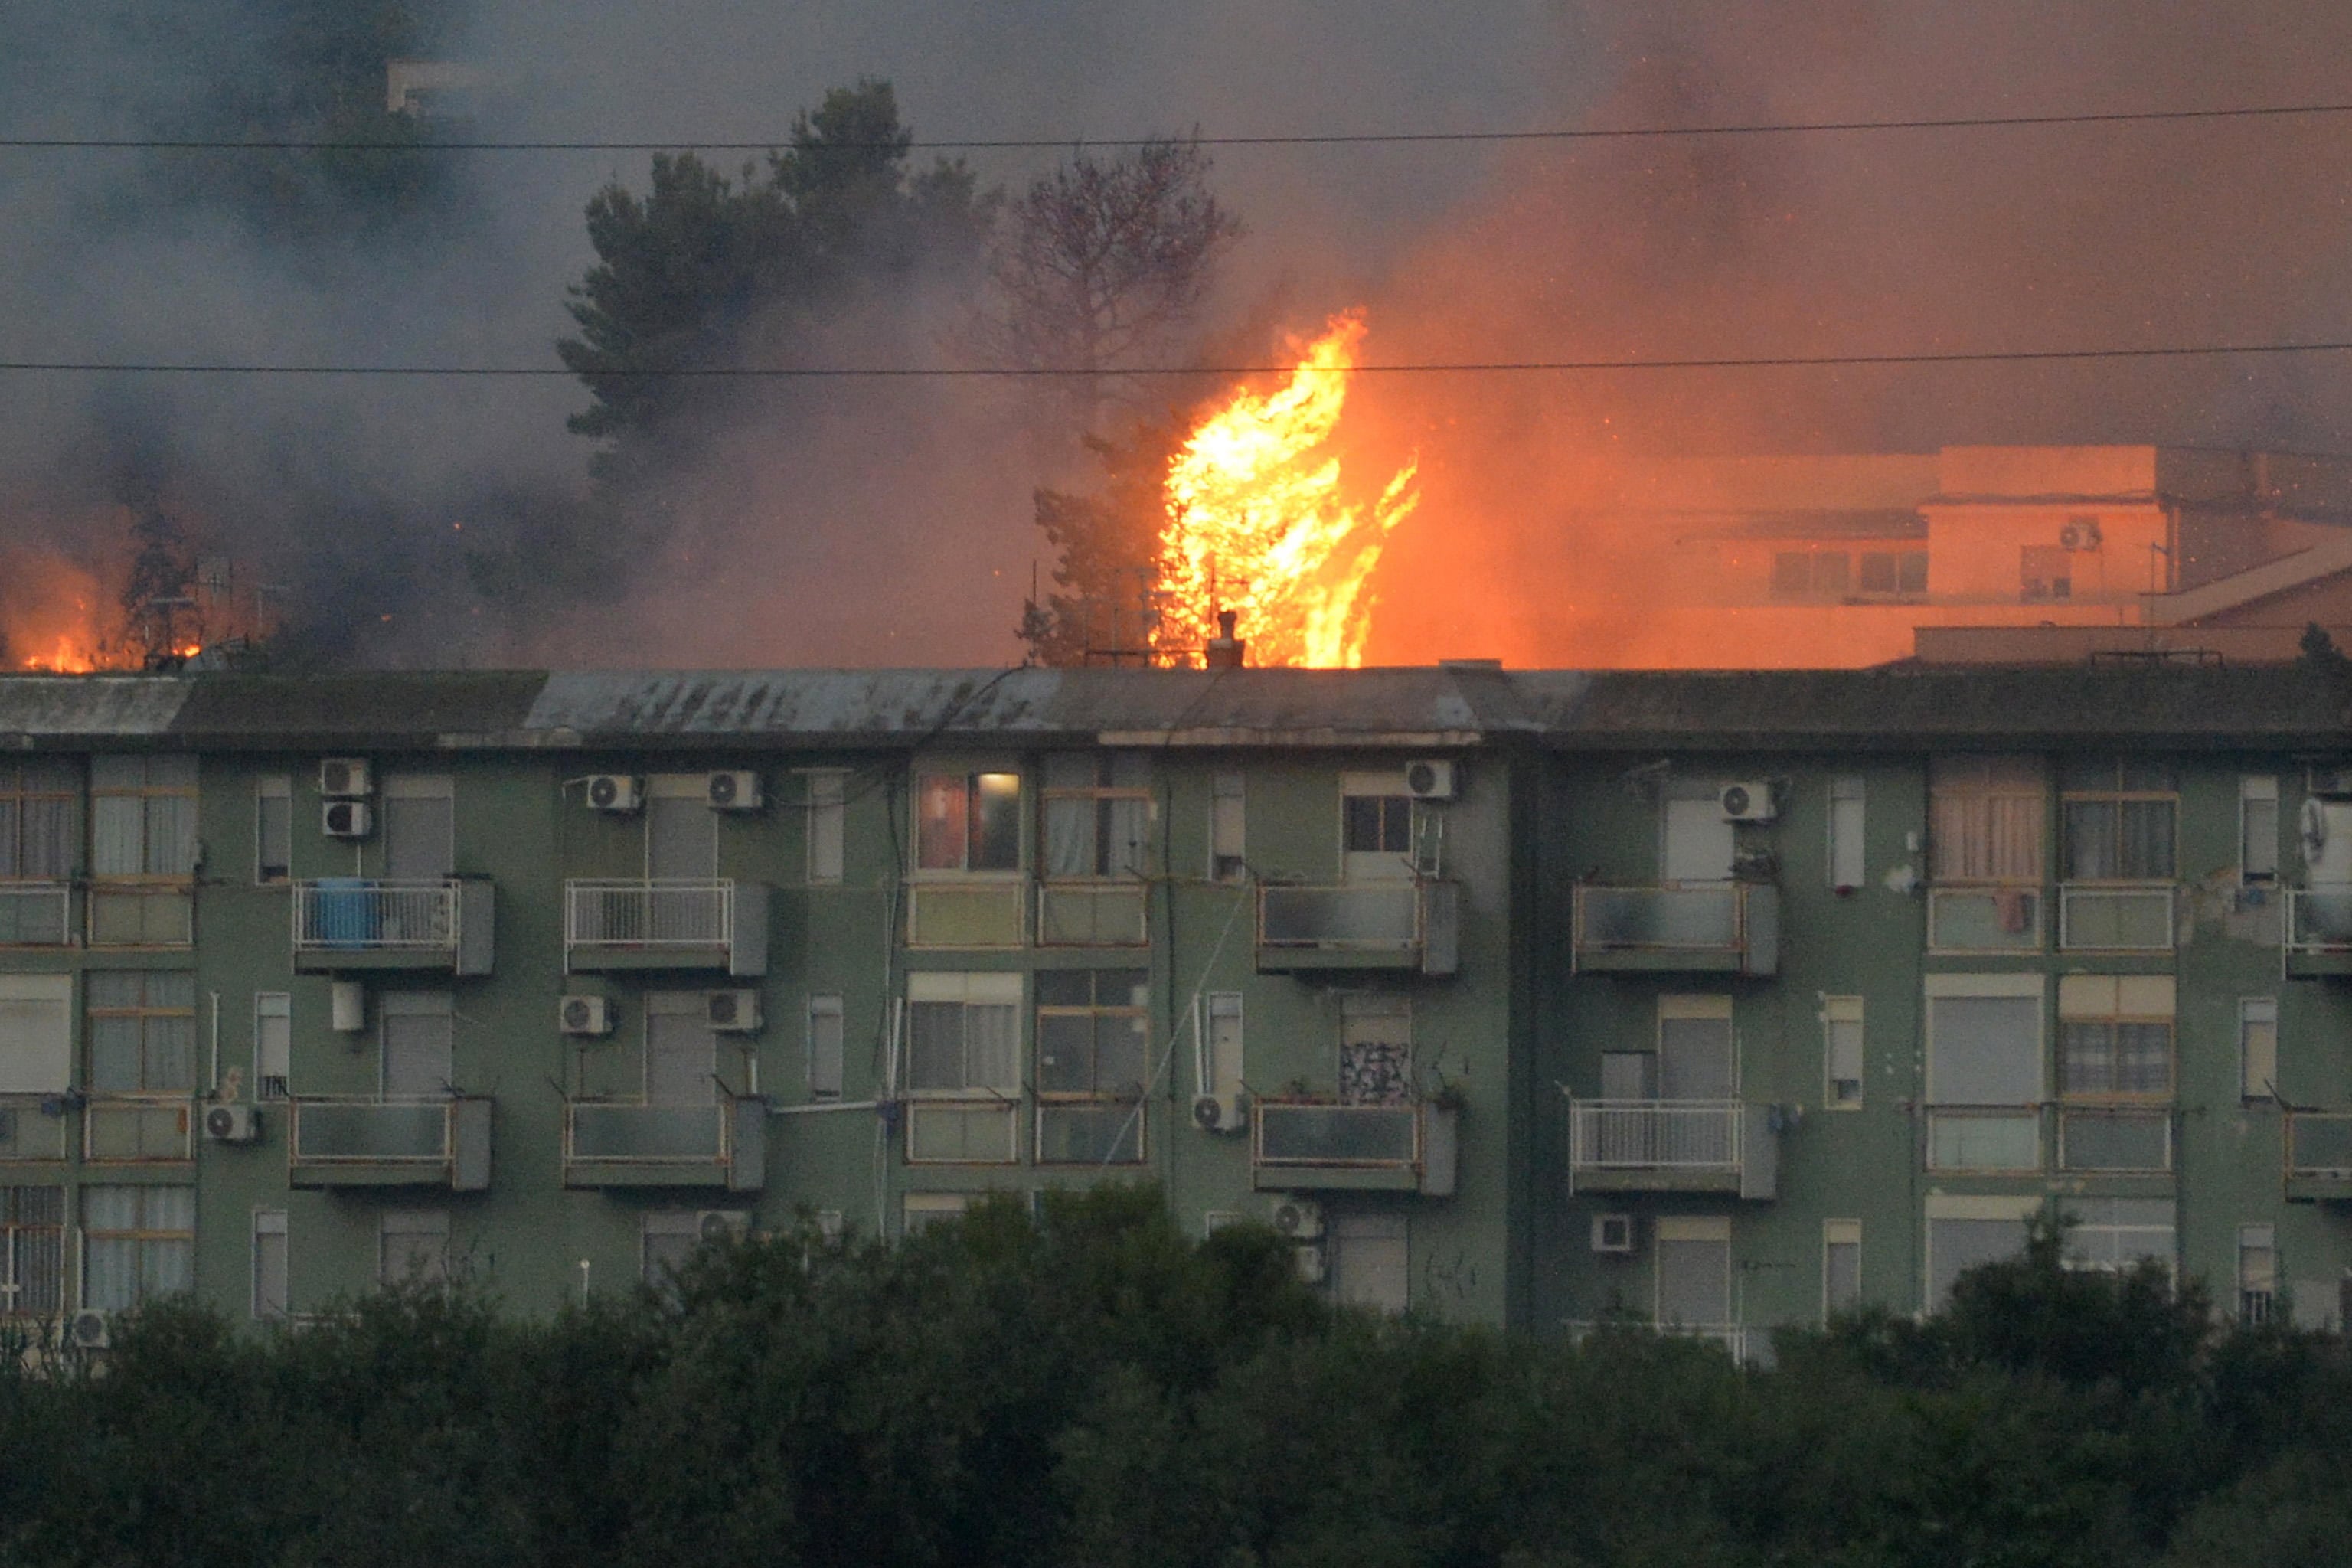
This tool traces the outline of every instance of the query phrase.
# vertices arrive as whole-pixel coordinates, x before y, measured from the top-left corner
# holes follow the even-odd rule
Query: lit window
[[[1012,871],[1020,868],[1020,780],[1013,773],[929,773],[919,775],[917,786],[917,867],[923,871]]]

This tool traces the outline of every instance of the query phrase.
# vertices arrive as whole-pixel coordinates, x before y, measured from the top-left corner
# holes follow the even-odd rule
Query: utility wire
[[[2302,104],[2019,115],[1994,115],[1498,131],[1116,137],[913,139],[906,142],[828,142],[803,151],[889,151],[965,152],[1135,148],[1171,141],[1216,149],[1538,142],[1704,137],[2092,126],[2352,115],[2352,101]],[[128,150],[160,151],[628,153],[662,151],[761,152],[793,146],[790,136],[761,141],[682,139],[657,141],[543,140],[536,141],[424,140],[385,141],[37,137],[0,137],[0,150],[43,151]]]
[[[425,378],[573,378],[593,381],[683,379],[773,380],[884,379],[1015,379],[1141,376],[1172,377],[1318,374],[1480,374],[1732,369],[1822,368],[2074,362],[2352,353],[2352,340],[2042,350],[1624,359],[1443,361],[1363,363],[1324,370],[1308,364],[1274,363],[1126,367],[845,366],[769,366],[573,369],[558,366],[212,363],[0,360],[0,374],[98,374],[308,377],[367,376]]]

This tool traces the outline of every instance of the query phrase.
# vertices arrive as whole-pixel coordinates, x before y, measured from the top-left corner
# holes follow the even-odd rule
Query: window
[[[805,773],[807,797],[805,837],[806,879],[812,884],[836,884],[843,879],[845,864],[846,772],[839,770],[814,770]]]
[[[1414,843],[1413,800],[1404,788],[1402,773],[1347,773],[1342,780],[1342,865],[1349,879],[1402,879],[1412,877]]]
[[[1402,996],[1360,994],[1341,996],[1341,1026],[1338,1079],[1339,1101],[1346,1104],[1390,1105],[1408,1103],[1413,1095],[1411,1002]]]
[[[2242,998],[2239,1004],[2239,1035],[2242,1099],[2248,1101],[2277,1100],[2278,1005],[2275,997]]]
[[[1244,1088],[1243,996],[1237,993],[1211,993],[1204,999],[1205,1056],[1199,1077],[1202,1092],[1223,1096],[1237,1093]]]
[[[2044,1083],[2042,1059],[2042,981],[2036,975],[1933,974],[1927,977],[1927,1038],[1928,1164],[1932,1170],[2032,1170],[2040,1167],[2040,1110]]]
[[[71,976],[62,974],[0,973],[0,1093],[30,1094],[61,1093],[69,1087]]]
[[[718,875],[718,812],[709,806],[709,774],[652,774],[646,781],[645,812],[646,878],[654,880],[708,881]]]
[[[290,995],[280,993],[261,993],[255,995],[254,1047],[255,1095],[258,1100],[284,1100],[290,1095]]]
[[[0,1313],[12,1317],[49,1317],[61,1311],[64,1300],[64,1188],[57,1186],[0,1186]]]
[[[1956,756],[1933,759],[1930,765],[1930,848],[1932,879],[1939,883],[1996,883],[2038,888],[2042,881],[2043,779],[2040,763],[2032,758],[2003,756]]]
[[[709,994],[699,991],[651,993],[646,996],[644,1092],[646,1104],[677,1106],[713,1106],[719,1100],[719,1037],[709,1026]]]
[[[450,993],[389,992],[383,994],[378,1006],[381,1033],[381,1081],[383,1096],[392,1100],[444,1098],[454,1092],[454,1000]]]
[[[97,757],[91,763],[91,875],[104,886],[91,889],[89,920],[92,942],[104,945],[184,945],[192,939],[192,900],[185,889],[196,865],[197,768],[193,756],[158,755]],[[141,890],[140,882],[163,886]]]
[[[995,772],[961,773],[927,773],[919,776],[917,786],[917,868],[926,871],[1017,871],[1020,867],[1020,781],[1017,773]]]
[[[2276,775],[2243,775],[2239,782],[2240,820],[2240,881],[2246,886],[2272,885],[2277,881],[2279,857],[2279,788]]]
[[[186,1094],[195,1087],[195,988],[194,973],[173,971],[90,971],[86,977],[89,1085],[93,1091],[107,1094]]]
[[[1327,1238],[1331,1293],[1339,1302],[1391,1314],[1402,1313],[1408,1305],[1410,1276],[1407,1216],[1398,1213],[1343,1213],[1334,1216]]]
[[[71,878],[74,868],[80,784],[79,772],[72,763],[58,760],[37,759],[0,762],[0,880],[53,880]],[[0,940],[16,940],[0,933]]]
[[[810,995],[807,1004],[807,1064],[808,1089],[811,1100],[838,1100],[844,1091],[845,1054],[843,1002],[839,994]]]
[[[1659,1328],[1721,1331],[1733,1323],[1730,1286],[1730,1221],[1724,1216],[1664,1216],[1656,1221],[1654,1321]]]
[[[257,1321],[280,1321],[289,1316],[288,1214],[281,1210],[256,1210],[252,1215],[251,1249],[251,1315]]]
[[[455,868],[454,780],[449,775],[394,773],[383,779],[382,833],[385,878],[395,880],[437,881],[452,877]]]
[[[1774,554],[1771,596],[1777,599],[1843,599],[1850,592],[1850,556],[1842,551],[1782,551]]]
[[[1861,595],[1871,597],[1923,597],[1927,591],[1928,554],[1924,551],[1902,552],[1864,552],[1859,557],[1859,584]]]
[[[2021,548],[2021,599],[2026,603],[2070,599],[2072,554],[2062,546],[2025,546]]]
[[[1825,1087],[1824,1106],[1831,1109],[1855,1109],[1863,1103],[1864,1086],[1864,1000],[1857,996],[1823,997],[1822,1018],[1824,1033]]]
[[[1043,971],[1037,973],[1036,1082],[1038,1092],[1038,1158],[1042,1161],[1098,1163],[1130,1163],[1141,1159],[1142,1100],[1149,1066],[1149,973],[1141,969]]]
[[[1945,1305],[1958,1277],[1969,1268],[2017,1256],[2026,1246],[2029,1222],[2042,1205],[2038,1197],[1962,1194],[1930,1194],[1926,1205],[1927,1304],[1932,1310]]]
[[[1147,829],[1151,806],[1148,758],[1134,752],[1062,752],[1047,756],[1043,764],[1044,874],[1055,879],[1139,877],[1145,869]]]
[[[1856,1310],[1862,1302],[1861,1275],[1862,1221],[1855,1219],[1833,1219],[1823,1222],[1822,1299],[1824,1319]]]
[[[942,1193],[910,1193],[904,1195],[902,1206],[904,1234],[908,1237],[916,1236],[934,1225],[961,1218],[971,1201],[971,1194]]]
[[[2246,1225],[2239,1228],[2237,1263],[2238,1319],[2242,1323],[2253,1327],[2273,1321],[2275,1314],[2278,1269],[2275,1227],[2270,1225]]]
[[[1245,775],[1237,772],[1219,772],[1213,776],[1210,828],[1210,877],[1223,882],[1243,879],[1249,874],[1245,858]]]
[[[2080,882],[2169,880],[2174,878],[2176,797],[2169,771],[2160,766],[2129,763],[2067,766],[2064,778],[2063,822],[2065,880]]]
[[[2066,975],[2061,978],[2059,987],[2060,1028],[2057,1084],[2062,1097],[2079,1100],[2168,1100],[2172,1095],[2175,981],[2169,976]]]
[[[449,1278],[449,1215],[446,1210],[386,1210],[380,1219],[378,1283],[383,1286],[440,1285]]]
[[[1017,973],[917,973],[908,975],[908,1083],[913,1100],[907,1112],[908,1159],[913,1162],[1014,1163],[1017,1158],[1021,977]]]
[[[126,1310],[162,1295],[192,1290],[195,1191],[185,1185],[85,1185],[81,1190],[84,1270],[82,1291],[84,1307],[110,1310]]]
[[[683,1268],[700,1245],[700,1217],[695,1210],[656,1210],[646,1213],[641,1221],[640,1277],[644,1283],[658,1289],[669,1289],[677,1273]]]
[[[271,775],[256,780],[255,808],[255,883],[261,885],[281,884],[290,879],[292,783],[289,775]]]
[[[1737,845],[1734,825],[1726,819],[1720,805],[1720,786],[1717,780],[1670,776],[1664,785],[1661,807],[1661,879],[1668,884],[1727,880],[1731,877]]]
[[[1842,890],[1860,888],[1866,879],[1864,847],[1864,784],[1861,776],[1843,775],[1832,778],[1829,784],[1827,826],[1827,870],[1829,885]]]
[[[2168,1274],[2174,1271],[2177,1248],[2175,1206],[2171,1199],[2095,1198],[2070,1197],[2064,1202],[2065,1235],[2063,1260],[2067,1268],[2119,1274],[2150,1259],[2161,1263]]]

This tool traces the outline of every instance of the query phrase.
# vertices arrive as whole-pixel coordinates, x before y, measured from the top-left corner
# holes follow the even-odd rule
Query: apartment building
[[[813,1222],[900,1236],[990,1193],[1149,1179],[1189,1230],[1264,1218],[1295,1236],[1302,1269],[1343,1300],[1554,1331],[1623,1319],[1761,1343],[1761,1331],[1862,1300],[1914,1310],[2054,1208],[2087,1268],[2152,1257],[2211,1281],[2232,1310],[2334,1323],[2352,1250],[2352,1066],[2341,1049],[2352,969],[2352,694],[2308,672],[2210,668],[1582,675],[1463,664],[1416,669],[23,677],[0,679],[0,1309],[102,1335],[107,1314],[184,1289],[243,1317],[293,1318],[386,1280],[465,1277],[529,1310],[654,1279],[706,1236]]]

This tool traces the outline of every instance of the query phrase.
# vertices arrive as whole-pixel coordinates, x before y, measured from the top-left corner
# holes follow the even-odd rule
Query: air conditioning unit
[[[321,832],[328,837],[345,839],[363,839],[372,834],[373,826],[372,807],[365,801],[352,799],[331,799],[321,803]]]
[[[629,813],[640,810],[643,795],[642,781],[633,775],[602,774],[590,776],[586,783],[586,802],[591,808],[603,812]]]
[[[224,1103],[208,1106],[204,1111],[203,1124],[205,1136],[215,1142],[232,1144],[246,1144],[255,1142],[261,1133],[260,1119],[255,1107],[244,1104]]]
[[[572,994],[562,997],[559,1008],[559,1023],[562,1033],[568,1036],[601,1037],[611,1034],[615,1024],[609,999],[600,995]]]
[[[1724,820],[1734,822],[1769,823],[1777,817],[1777,805],[1772,786],[1765,782],[1740,782],[1725,784],[1719,792],[1718,800]]]
[[[1203,1094],[1197,1096],[1193,1103],[1192,1113],[1196,1125],[1205,1131],[1214,1132],[1234,1132],[1243,1131],[1248,1124],[1248,1112],[1244,1096],[1240,1091],[1224,1094]]]
[[[2061,528],[2060,542],[2063,549],[2069,552],[2088,552],[2099,550],[2102,543],[2102,533],[2096,522],[2086,518],[2067,522]]]
[[[1268,1212],[1268,1224],[1279,1234],[1292,1240],[1303,1242],[1318,1239],[1324,1233],[1324,1218],[1320,1205],[1311,1200],[1295,1197],[1282,1197],[1273,1201]]]
[[[702,1211],[698,1215],[697,1234],[702,1242],[722,1241],[740,1238],[748,1234],[751,1216],[747,1211]]]
[[[320,761],[319,771],[319,791],[321,795],[330,798],[352,798],[366,796],[372,793],[371,765],[365,759],[332,758]]]
[[[759,773],[750,771],[728,771],[710,773],[708,779],[708,803],[715,810],[753,811],[761,808],[762,798]]]
[[[761,1026],[759,992],[755,989],[714,991],[705,994],[708,1026],[716,1032],[756,1032]]]
[[[1456,797],[1458,790],[1457,764],[1450,761],[1424,760],[1410,762],[1405,767],[1405,782],[1408,794],[1416,799],[1451,801]]]
[[[1635,1249],[1635,1221],[1633,1215],[1626,1214],[1600,1214],[1592,1216],[1591,1223],[1591,1250],[1596,1253],[1610,1254],[1630,1254]]]
[[[65,1325],[65,1343],[70,1348],[88,1351],[105,1350],[110,1347],[110,1314],[102,1310],[84,1309],[74,1312]]]

